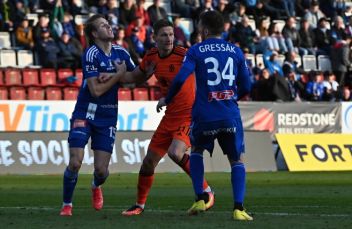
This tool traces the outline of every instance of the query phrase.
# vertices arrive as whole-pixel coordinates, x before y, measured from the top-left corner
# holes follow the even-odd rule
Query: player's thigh
[[[224,154],[226,154],[231,161],[240,161],[241,157],[245,150],[244,145],[244,135],[241,120],[234,120],[234,124],[232,127],[228,127],[229,131],[233,127],[233,131],[226,132],[222,132],[217,135],[217,138],[220,146]]]
[[[94,162],[95,170],[98,170],[104,172],[108,167],[115,141],[116,128],[115,126],[111,126],[107,125],[109,126],[94,126],[94,128],[92,128],[91,141],[91,147],[94,152]]]
[[[72,148],[80,148],[84,149],[86,144],[87,144],[89,139],[91,135],[92,126],[85,120],[77,119],[72,119],[71,118],[70,123],[71,124],[68,139],[69,147]]]
[[[158,154],[162,157],[167,153],[169,147],[172,142],[172,133],[169,128],[168,125],[169,127],[168,119],[167,121],[164,117],[159,124],[151,139],[151,141],[149,145],[148,150]]]
[[[190,139],[192,147],[192,152],[202,153],[205,149],[206,150],[211,154],[213,153],[215,136],[207,133],[211,132],[210,131],[207,127],[206,125],[194,123],[192,126],[190,134]]]
[[[172,131],[172,141],[168,149],[168,154],[172,159],[177,160],[181,160],[184,154],[191,145],[189,136],[190,134],[190,125],[191,121],[190,118],[180,118],[179,121],[174,122],[173,126],[170,131]]]

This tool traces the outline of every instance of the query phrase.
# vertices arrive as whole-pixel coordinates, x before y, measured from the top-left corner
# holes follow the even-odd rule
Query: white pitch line
[[[281,216],[306,216],[327,217],[352,217],[352,215],[350,214],[321,214],[311,213],[313,214],[305,213],[299,213],[277,212],[250,212],[251,214],[256,215],[260,215]],[[0,209],[17,210],[25,210],[46,211],[59,211],[59,207],[57,208],[42,206],[44,207],[24,206],[17,206],[7,207],[1,206]],[[186,210],[171,210],[163,209],[165,210],[159,209],[146,209],[145,212],[166,213],[175,213],[180,214],[184,213],[186,216]],[[112,206],[104,206],[103,210],[108,211],[115,211],[119,212],[124,210],[129,207],[126,206],[124,209],[121,205],[117,208]],[[211,214],[227,214],[231,211],[212,211]],[[74,207],[74,210],[82,210],[91,209],[91,207]]]

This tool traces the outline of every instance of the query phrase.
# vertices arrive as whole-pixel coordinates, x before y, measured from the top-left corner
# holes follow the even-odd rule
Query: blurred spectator
[[[300,43],[300,39],[298,31],[296,27],[296,21],[295,17],[289,17],[287,20],[285,25],[282,31],[282,33],[285,39],[287,45],[288,51],[298,51],[298,47]]]
[[[343,19],[341,16],[336,16],[334,20],[334,24],[331,28],[331,33],[332,39],[331,44],[333,45],[337,42],[341,42],[341,40],[345,40],[347,35],[345,31],[345,27]]]
[[[264,12],[272,19],[280,19],[282,18],[286,15],[286,11],[285,10],[282,6],[281,0],[261,0],[261,1],[263,4]]]
[[[118,19],[119,17],[119,12],[118,1],[116,0],[107,0],[107,5],[106,3],[108,11],[107,14],[114,14]]]
[[[191,18],[195,11],[198,6],[199,8],[199,2],[198,0],[194,1],[184,0],[172,0],[171,3],[172,8],[172,12],[180,15],[180,17],[182,17]]]
[[[197,30],[196,28],[192,33],[190,37],[190,41],[191,45],[193,45],[201,42],[202,40],[201,35]]]
[[[245,14],[242,18],[241,23],[237,23],[234,28],[231,32],[231,41],[237,43],[242,49],[247,47],[250,51],[250,53],[255,53],[255,46],[254,42],[256,38],[256,33],[254,32],[249,24],[249,19]]]
[[[32,28],[29,24],[29,22],[28,18],[25,17],[22,21],[20,26],[18,28],[17,26],[16,32],[17,46],[19,46],[21,48],[28,49],[32,49],[34,46],[33,33]]]
[[[21,23],[23,19],[24,19],[26,15],[29,11],[25,7],[23,0],[16,0],[15,3],[15,7],[11,9],[11,14],[10,18],[14,25],[14,28],[17,28]]]
[[[301,55],[305,55],[309,54],[311,55],[315,55],[316,51],[315,50],[315,38],[314,33],[312,27],[310,27],[308,20],[304,19],[302,19],[301,24],[301,26],[299,30],[300,43],[299,44],[299,54]]]
[[[297,0],[280,0],[287,17],[294,17],[296,15],[295,6],[295,1]]]
[[[38,40],[42,39],[42,31],[45,30],[45,31],[49,30],[49,18],[47,14],[40,14],[39,17],[39,19],[36,26],[34,28],[34,38],[35,42],[40,41]]]
[[[284,76],[282,68],[279,62],[278,61],[278,53],[274,51],[270,54],[269,58],[266,56],[262,57],[264,58],[264,64],[265,66],[268,70],[271,76],[272,75],[276,74],[283,77]]]
[[[297,101],[295,102],[301,101],[300,94],[300,90],[301,86],[297,80],[296,82],[296,73],[292,70],[294,69],[290,69],[289,71],[285,73],[288,89],[287,101]]]
[[[79,67],[80,59],[82,53],[81,52],[76,46],[75,42],[72,40],[75,38],[71,38],[70,34],[66,32],[63,32],[59,41],[58,42],[59,51],[58,56],[58,67],[61,68],[68,68],[75,69]]]
[[[119,11],[120,9],[119,23],[125,26],[126,27],[135,20],[136,14],[136,8],[134,4],[133,5],[133,0],[125,0],[121,5]]]
[[[331,57],[332,69],[335,75],[336,75],[336,79],[339,84],[339,85],[344,86],[345,84],[345,76],[351,63],[350,58],[350,46],[352,37],[348,36],[346,40],[343,42],[338,43],[340,44],[335,45],[331,52]]]
[[[145,52],[144,44],[143,43],[139,38],[139,31],[137,27],[136,27],[132,29],[132,33],[128,38],[127,36],[127,41],[130,48],[130,52],[132,60],[137,64],[138,63],[140,63]]]
[[[138,32],[138,36],[139,40],[143,42],[144,43],[146,39],[146,33],[147,33],[145,25],[144,27],[143,19],[140,17],[136,17],[132,23],[130,23],[126,30],[126,36],[128,37],[132,35],[133,33],[133,29],[137,28]]]
[[[230,19],[230,15],[235,9],[235,5],[233,4],[229,4],[229,1],[225,0],[219,0],[219,2],[218,6],[214,9],[220,12],[223,16],[225,20],[229,20]]]
[[[125,30],[122,28],[118,28],[117,30],[116,37],[113,42],[114,43],[118,45],[119,45],[127,50],[129,50],[129,46],[125,39]]]
[[[284,75],[287,75],[289,71],[290,72],[294,72],[295,74],[295,78],[300,78],[300,75],[305,73],[301,66],[298,66],[298,64],[295,59],[296,59],[297,53],[293,51],[289,51],[291,52],[286,53],[285,58],[285,60],[282,67]]]
[[[87,42],[84,32],[84,25],[82,24],[80,24],[76,26],[76,31],[77,37],[79,42],[82,47],[83,51],[86,47],[87,49]]]
[[[180,19],[179,17],[175,17],[174,20],[174,33],[175,41],[174,39],[175,45],[177,45],[185,47],[190,47],[191,45],[189,41],[187,39],[185,34],[183,30],[180,26]]]
[[[148,13],[144,8],[144,6],[145,0],[137,0],[135,15],[137,17],[141,17],[143,20],[145,26],[152,26],[150,20]]]
[[[231,40],[230,39],[230,33],[232,28],[232,24],[230,20],[229,19],[225,19],[224,22],[224,30],[221,35],[221,38],[227,41]]]
[[[269,27],[268,31],[269,35],[266,39],[265,46],[265,50],[274,51],[281,53],[286,53],[288,50],[285,42],[285,38],[282,35],[277,24],[277,23],[272,22]]]
[[[341,101],[352,101],[352,95],[351,91],[349,87],[346,86],[342,88],[342,94]]]
[[[57,0],[55,6],[54,6],[52,14],[50,14],[49,26],[50,28],[51,34],[55,40],[59,39],[60,38],[62,33],[63,33],[63,27],[62,23],[64,19],[64,9],[62,5],[62,0]]]
[[[273,93],[274,81],[274,79],[270,74],[269,70],[265,68],[261,72],[260,78],[259,79],[254,86],[256,92],[254,97],[253,100],[258,101],[274,101],[275,99],[275,97]]]
[[[306,85],[306,95],[308,100],[311,101],[321,101],[324,91],[324,86],[322,82],[323,81],[323,77],[321,73],[319,72],[310,71],[308,74],[309,80],[307,84]]]
[[[80,14],[88,14],[89,10],[85,0],[72,0],[71,5],[70,3],[69,11],[73,17]]]
[[[64,14],[62,23],[63,31],[69,34],[71,38],[76,36],[76,30],[75,30],[73,18],[71,14],[67,12],[64,13]]]
[[[229,16],[230,19],[233,25],[237,25],[236,24],[241,22],[244,15],[246,15],[246,7],[243,3],[239,2],[238,1],[235,5],[235,10],[230,13]],[[209,10],[215,10],[212,8],[206,8],[201,12]]]
[[[53,38],[51,36],[48,28],[43,28],[41,32],[41,37],[39,41],[36,45],[37,45],[37,50],[39,55],[40,65],[44,68],[57,68],[58,60],[58,54],[60,50]]]
[[[153,23],[161,19],[167,19],[167,14],[166,9],[160,6],[160,0],[153,0],[153,4],[152,5],[148,7],[147,11],[150,19],[152,23]]]
[[[310,6],[309,10],[308,10],[304,16],[304,17],[309,23],[312,28],[316,28],[318,25],[318,21],[322,18],[326,16],[322,13],[322,12],[319,7],[319,1],[317,0],[312,0]]]
[[[262,1],[263,0],[257,0],[255,7],[256,8],[253,8],[251,13],[248,14],[252,14],[256,23],[257,27],[258,27],[259,24],[260,26],[260,22],[263,18],[267,18],[268,17],[268,13],[267,15],[264,9],[264,5]]]
[[[328,20],[324,17],[322,18],[320,18],[318,23],[318,27],[314,29],[315,43],[318,49],[317,51],[317,55],[328,55],[330,54],[331,44],[331,38],[332,40],[331,31],[327,27]]]
[[[116,14],[111,13],[110,12],[107,16],[108,21],[110,25],[111,26],[115,36],[116,36],[116,32],[119,27],[118,19],[119,18],[114,15]]]
[[[335,79],[335,75],[331,72],[330,71],[326,71],[325,73],[324,71],[324,79],[323,83],[324,91],[322,98],[323,101],[336,101],[336,99],[338,96],[338,91],[339,85],[336,81]]]

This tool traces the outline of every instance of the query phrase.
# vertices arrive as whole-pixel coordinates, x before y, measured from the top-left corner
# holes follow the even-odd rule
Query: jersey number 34
[[[210,63],[212,63],[213,67],[212,68],[208,68],[207,71],[209,73],[214,73],[216,76],[215,80],[208,80],[207,82],[209,86],[215,86],[221,83],[222,79],[224,80],[228,80],[229,86],[233,86],[233,83],[235,79],[234,68],[234,62],[233,58],[229,57],[228,58],[224,68],[221,73],[219,70],[219,62],[216,58],[212,57],[209,57],[204,60],[205,62],[205,64]]]

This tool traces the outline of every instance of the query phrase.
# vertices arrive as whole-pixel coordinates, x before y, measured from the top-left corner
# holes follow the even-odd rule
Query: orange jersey
[[[156,67],[154,73],[159,83],[161,88],[161,92],[164,97],[166,96],[173,80],[181,67],[182,63],[187,51],[185,48],[177,46],[173,50],[171,54],[163,58],[159,57],[158,48],[152,48],[144,57],[140,65],[140,69],[145,72],[148,65],[152,63],[156,63]],[[165,114],[171,114],[179,116],[191,116],[191,112],[193,104],[195,97],[195,78],[193,73],[186,81],[179,92],[174,98],[172,102],[168,105],[166,109]]]

